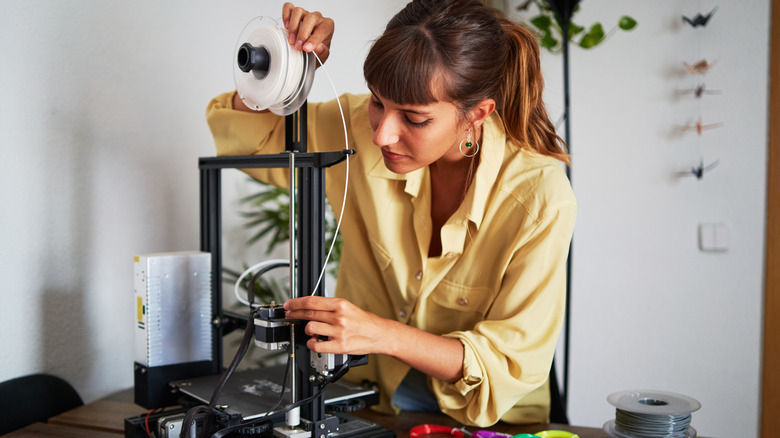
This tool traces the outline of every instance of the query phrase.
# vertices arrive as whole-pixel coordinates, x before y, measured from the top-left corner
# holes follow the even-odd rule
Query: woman
[[[576,203],[559,161],[569,160],[543,106],[538,46],[530,32],[501,19],[476,0],[415,0],[396,15],[371,49],[363,66],[370,96],[343,95],[350,147],[358,151],[351,163],[348,199],[343,199],[343,167],[328,169],[326,193],[336,212],[346,200],[342,229],[343,246],[335,298],[305,297],[285,302],[288,318],[308,320],[309,348],[320,353],[372,354],[369,365],[351,370],[347,378],[359,381],[367,379],[380,383],[380,411],[440,410],[466,425],[487,426],[501,420],[517,423],[545,422],[550,408],[546,382],[563,317],[565,298],[565,263],[576,214]],[[250,112],[233,92],[216,97],[206,114],[220,155],[275,153],[283,150],[283,119],[272,114]],[[288,4],[283,7],[283,20],[294,47],[328,58],[334,21]],[[344,149],[341,119],[335,101],[309,105],[309,152]],[[248,170],[253,177],[282,186],[287,184],[286,170]]]

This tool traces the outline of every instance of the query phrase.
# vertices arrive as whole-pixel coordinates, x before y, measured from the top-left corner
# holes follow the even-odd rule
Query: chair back
[[[0,435],[10,432],[36,422],[45,421],[54,416],[84,404],[81,397],[69,383],[58,377],[47,374],[34,374],[16,378],[0,383]]]

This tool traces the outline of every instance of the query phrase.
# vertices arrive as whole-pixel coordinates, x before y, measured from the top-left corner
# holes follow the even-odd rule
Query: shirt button
[[[400,309],[399,316],[402,318],[406,318],[407,314],[405,310],[402,309],[401,311]]]
[[[458,297],[457,303],[462,306],[466,306],[469,304],[469,300],[468,299],[464,297],[460,297],[459,299]]]
[[[423,272],[422,271],[418,271],[415,276],[417,280],[421,280],[423,276]]]

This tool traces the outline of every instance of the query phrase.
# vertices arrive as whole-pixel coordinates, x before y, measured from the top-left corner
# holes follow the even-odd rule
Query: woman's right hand
[[[325,17],[318,11],[309,12],[288,2],[283,5],[282,18],[284,25],[288,32],[288,39],[290,44],[294,46],[297,50],[302,50],[306,52],[314,52],[324,64],[329,55],[331,42],[335,27],[334,22],[331,18]]]

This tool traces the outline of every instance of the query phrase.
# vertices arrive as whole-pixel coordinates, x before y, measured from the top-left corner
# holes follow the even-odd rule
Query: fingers
[[[311,337],[307,342],[307,347],[312,351],[316,353],[329,354],[327,353],[336,354],[368,354],[366,353],[345,353],[346,350],[341,344],[331,340],[326,341],[322,341],[315,337]]]
[[[292,6],[290,3],[286,3],[283,9],[283,17],[284,25],[288,32],[288,42],[299,50],[302,49],[303,41],[298,38],[299,28],[302,20],[307,11],[302,8]]]
[[[334,30],[334,23],[332,19],[323,16],[318,12],[314,12],[306,15],[298,29],[297,36],[299,41],[303,42],[302,50],[309,51],[316,51],[319,55],[330,43]]]
[[[307,347],[314,352],[319,353],[350,354],[367,354],[375,352],[371,347],[373,343],[368,338],[350,333],[327,324],[312,321],[306,324],[305,333],[311,337],[307,342]]]
[[[336,324],[338,321],[338,317],[333,313],[334,312],[308,309],[303,309],[299,310],[288,310],[285,315],[286,319],[290,320],[294,320],[317,321],[329,324]]]
[[[315,321],[311,321],[306,324],[305,333],[310,336],[315,338],[322,337],[332,337],[337,334],[337,330],[332,326],[328,324],[320,322]]]
[[[320,12],[309,12],[302,8],[296,7],[290,3],[285,3],[283,7],[282,17],[284,25],[288,32],[288,42],[298,50],[302,50],[308,52],[315,52],[323,63],[329,54],[329,49],[334,31],[335,25],[333,20],[327,17],[323,17]]]
[[[315,296],[307,296],[286,301],[284,305],[287,319],[298,320],[308,320],[305,327],[306,334],[312,337],[307,343],[310,350],[320,353],[366,354],[373,352],[381,352],[381,343],[376,342],[384,333],[381,318],[360,309],[346,300],[339,298],[335,298]]]
[[[285,310],[289,312],[292,311],[309,310],[326,311],[330,312],[347,310],[350,304],[348,301],[340,298],[336,298],[316,296],[307,296],[299,298],[291,299],[285,302],[284,305]]]
[[[288,2],[287,2],[283,4],[282,15],[283,24],[287,29],[290,17],[290,16],[292,12],[295,7],[292,3]]]
[[[335,324],[339,316],[334,313],[338,306],[334,301],[339,299],[314,296],[305,297],[289,300],[284,303],[285,317],[292,320],[299,320],[318,321],[329,324]]]

